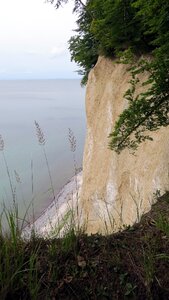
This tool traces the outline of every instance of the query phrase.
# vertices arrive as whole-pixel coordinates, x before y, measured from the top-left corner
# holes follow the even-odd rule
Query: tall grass
[[[6,157],[5,150],[5,144],[2,135],[0,135],[0,149],[6,170],[7,175],[11,193],[12,196],[13,210],[18,212],[17,200],[16,189],[16,184],[20,190],[21,197],[23,201],[25,207],[26,215],[25,224],[26,222],[30,223],[29,220],[28,210],[30,207],[30,205],[27,205],[25,201],[24,194],[22,187],[22,183],[21,178],[19,174],[15,169],[13,172],[15,181],[15,186],[13,183],[11,174]],[[56,200],[55,192],[51,172],[47,155],[45,146],[46,144],[46,139],[44,133],[42,129],[37,121],[34,122],[35,126],[36,134],[38,141],[38,142],[41,147],[45,160],[49,177],[50,183],[50,189],[52,192],[52,196],[56,210],[56,214],[58,214],[58,204]],[[71,217],[72,221],[71,222],[73,227],[73,222],[75,225],[75,214],[74,212],[76,208],[76,216],[80,215],[79,214],[78,207],[78,189],[77,174],[78,170],[76,162],[76,139],[71,129],[69,129],[69,137],[70,149],[73,154],[73,163],[75,176],[76,194],[76,205],[73,204],[73,199],[74,197],[72,195],[72,207],[69,206],[67,210],[69,212],[71,208]],[[35,200],[34,185],[34,170],[33,159],[31,159],[31,167],[30,165],[31,173],[31,189],[32,199],[28,202],[31,203],[32,209],[33,225],[35,221],[34,200]],[[59,223],[60,221],[58,217],[58,222],[56,226],[56,227],[60,228],[60,224]],[[64,217],[65,216],[61,216],[61,223],[63,223]],[[26,207],[28,206],[29,208]]]
[[[51,186],[51,190],[53,195],[53,200],[55,200],[55,194],[53,182],[50,169],[47,155],[45,147],[46,141],[45,136],[38,122],[36,120],[35,123],[36,133],[39,144],[42,148],[42,149],[45,159],[48,172]]]
[[[75,202],[74,204],[73,194],[72,197],[72,222],[74,222],[73,226],[74,228],[77,227],[77,231],[80,231],[81,224],[81,213],[79,207],[79,191],[77,179],[78,171],[76,157],[76,151],[77,143],[76,138],[72,130],[69,127],[68,132],[68,138],[70,146],[70,151],[72,152],[73,160],[74,171],[75,179],[75,185],[76,193],[75,198]]]
[[[9,210],[5,208],[3,213],[6,219],[8,227],[5,233],[2,229],[2,214],[0,221],[0,241],[1,245],[0,250],[0,300],[9,299],[16,299],[31,299],[35,300],[38,299],[38,295],[40,284],[41,277],[38,279],[37,266],[38,260],[39,242],[38,246],[34,245],[30,246],[28,242],[24,242],[22,235],[22,230],[18,226],[18,211]],[[17,298],[17,294],[21,296]],[[23,223],[26,220],[22,219]]]
[[[5,166],[7,174],[9,181],[10,188],[13,202],[14,208],[15,210],[16,194],[15,189],[14,189],[12,181],[11,176],[9,169],[9,168],[6,157],[4,149],[5,149],[5,145],[4,140],[1,134],[0,136],[0,151],[1,151]]]
[[[13,205],[12,209],[9,209],[4,206],[3,212],[0,216],[0,300],[11,299],[12,295],[15,295],[15,299],[38,299],[40,292],[40,287],[42,279],[45,274],[38,275],[38,258],[40,247],[36,233],[33,226],[29,241],[24,239],[23,229],[25,225],[30,223],[28,212],[31,205],[32,205],[33,215],[33,222],[35,221],[34,208],[34,178],[33,161],[31,158],[31,186],[32,200],[28,206],[22,219],[20,218],[16,198],[16,191],[14,186],[4,150],[5,146],[2,136],[0,136],[0,150],[2,154],[8,178],[12,197]],[[55,228],[51,228],[50,234],[49,238],[57,238],[62,236],[62,244],[61,246],[64,253],[69,251],[75,244],[76,236],[79,231],[76,226],[77,218],[79,214],[78,203],[78,192],[77,171],[77,167],[75,154],[76,148],[76,139],[72,132],[69,128],[69,140],[73,157],[73,162],[75,175],[76,195],[77,204],[73,205],[73,195],[72,198],[72,207],[68,206],[65,215],[59,217]],[[56,200],[54,188],[47,155],[45,147],[46,141],[44,134],[39,124],[35,121],[36,134],[44,155],[50,181],[51,189],[54,201]],[[25,206],[26,207],[20,174],[14,169],[14,177],[19,187]],[[54,248],[49,250],[53,253]],[[26,254],[29,249],[29,255]],[[20,294],[19,298],[16,297]],[[4,223],[6,224],[4,229]],[[34,243],[38,245],[31,244]]]

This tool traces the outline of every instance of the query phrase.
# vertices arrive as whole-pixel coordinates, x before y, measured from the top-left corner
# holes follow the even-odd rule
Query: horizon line
[[[44,81],[49,80],[81,80],[81,78],[77,78],[67,77],[64,78],[63,77],[59,78],[10,78],[0,79],[0,81],[27,81],[31,80],[29,81],[34,80],[46,80]]]

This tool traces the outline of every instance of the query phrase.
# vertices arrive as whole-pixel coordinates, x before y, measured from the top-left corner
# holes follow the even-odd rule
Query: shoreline
[[[78,203],[81,188],[82,182],[82,171],[75,175],[67,182],[56,196],[56,199],[52,201],[49,205],[40,215],[36,220],[28,225],[25,226],[22,232],[22,237],[25,238],[30,238],[31,236],[32,231],[39,236],[48,237],[52,236],[52,232],[56,231],[58,228],[60,224],[60,222],[64,220],[64,216],[71,210],[69,209],[74,209]]]

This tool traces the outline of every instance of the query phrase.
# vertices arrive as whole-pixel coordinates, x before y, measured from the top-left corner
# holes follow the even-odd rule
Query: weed
[[[158,259],[169,261],[169,255],[168,255],[165,253],[159,253],[161,254],[157,254],[156,257]]]
[[[135,291],[137,287],[137,285],[133,285],[132,283],[128,282],[127,284],[126,282],[125,289],[125,294],[123,295],[128,296],[133,296]]]
[[[120,285],[124,285],[124,284],[126,281],[128,274],[126,271],[125,273],[123,273],[119,275]]]
[[[70,228],[70,230],[66,232],[62,241],[62,251],[68,253],[70,251],[75,250],[77,237],[76,238],[75,230],[72,228]]]
[[[121,287],[124,289],[124,296],[133,296],[135,293],[135,291],[137,287],[138,286],[130,282],[129,281],[129,277],[128,279],[129,274],[127,272],[123,272],[125,273],[121,273],[119,276],[119,279]]]
[[[156,227],[160,230],[165,234],[168,236],[169,236],[169,223],[168,219],[164,216],[160,214],[156,221],[155,222]]]

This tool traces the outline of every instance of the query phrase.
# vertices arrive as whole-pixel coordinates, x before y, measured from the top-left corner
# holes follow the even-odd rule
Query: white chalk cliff
[[[149,210],[154,200],[154,194],[159,190],[162,194],[169,189],[169,127],[163,128],[152,134],[154,141],[147,141],[141,144],[136,152],[135,156],[129,153],[128,149],[123,150],[119,155],[108,149],[108,136],[112,129],[119,115],[127,106],[127,102],[123,96],[129,85],[129,81],[131,78],[126,65],[122,64],[117,64],[112,60],[100,57],[96,65],[90,73],[87,86],[86,95],[87,134],[84,153],[83,166],[83,181],[80,200],[83,210],[83,215],[85,219],[85,225],[88,233],[100,232],[105,233],[118,230],[122,226],[132,224],[140,219],[141,215]],[[146,75],[142,74],[139,78],[144,81]],[[144,89],[140,86],[137,91],[138,93]]]

